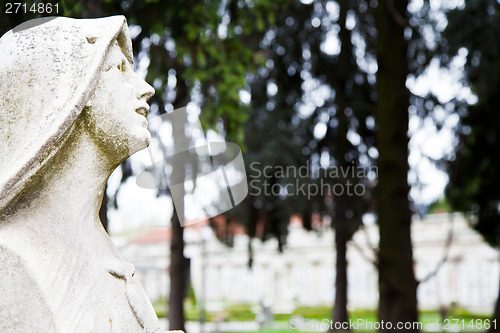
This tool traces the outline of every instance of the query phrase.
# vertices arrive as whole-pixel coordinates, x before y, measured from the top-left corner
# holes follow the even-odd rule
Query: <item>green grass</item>
[[[327,306],[319,306],[317,307],[298,307],[290,314],[273,314],[273,321],[281,324],[277,325],[282,329],[267,329],[254,332],[269,333],[277,333],[292,332],[309,333],[309,332],[282,328],[288,326],[286,323],[290,321],[292,317],[302,317],[305,321],[314,320],[320,322],[324,319],[331,319],[331,308]],[[224,321],[228,322],[237,321],[254,321],[256,315],[255,310],[255,305],[245,304],[228,304],[223,306],[224,310],[216,312],[206,311],[206,321],[210,322],[219,321]],[[480,319],[482,320],[489,319],[489,315],[470,313],[457,307],[452,307],[449,312],[447,319],[454,319],[463,320],[467,323],[472,319]],[[360,319],[373,323],[377,322],[377,314],[375,310],[357,309],[349,312],[349,318],[353,321]],[[191,301],[186,301],[185,306],[186,321],[198,321],[200,317],[198,308],[196,303]],[[419,316],[419,322],[426,324],[438,321],[442,324],[442,319],[439,313],[434,311],[422,311]],[[154,302],[153,305],[159,317],[167,316],[166,301],[162,301]],[[364,333],[375,332],[375,330],[357,330],[354,332]],[[485,329],[475,331],[485,331]],[[465,330],[471,332],[470,330]]]
[[[158,317],[161,318],[166,316],[167,312],[166,300],[162,299],[161,299],[154,302],[152,302],[153,307]]]

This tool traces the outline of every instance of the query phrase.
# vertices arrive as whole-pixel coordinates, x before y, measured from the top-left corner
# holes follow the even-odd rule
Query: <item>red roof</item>
[[[171,242],[171,227],[167,227],[165,228],[155,228],[148,231],[138,236],[131,239],[128,243],[139,244],[143,244],[165,242]],[[184,228],[192,229],[200,231],[202,227],[208,224],[208,220],[205,220],[198,223],[190,224],[187,220],[187,224]]]
[[[131,239],[129,243],[140,244],[153,243],[166,242],[170,242],[171,238],[171,231],[170,227],[168,228],[161,228],[151,230],[139,236],[132,239]]]

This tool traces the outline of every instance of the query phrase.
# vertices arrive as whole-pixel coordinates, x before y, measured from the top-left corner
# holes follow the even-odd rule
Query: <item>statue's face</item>
[[[149,111],[147,101],[154,93],[154,89],[135,73],[132,67],[115,41],[108,53],[94,92],[87,105],[87,118],[89,132],[97,141],[107,154],[119,161],[138,151],[147,147],[151,139],[151,135],[147,128],[147,122],[146,117]]]

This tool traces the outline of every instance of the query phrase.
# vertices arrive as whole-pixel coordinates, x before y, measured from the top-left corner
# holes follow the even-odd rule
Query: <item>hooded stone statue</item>
[[[100,223],[98,212],[107,179],[113,170],[130,155],[148,145],[150,138],[146,118],[149,108],[146,102],[155,91],[133,72],[131,43],[126,21],[123,16],[95,19],[46,18],[29,21],[6,33],[0,40],[0,316],[0,332],[157,332],[158,321],[150,302],[134,276],[134,267],[122,260]]]
[[[73,124],[82,111],[94,88],[108,51],[113,41],[118,40],[127,61],[132,62],[131,43],[124,17],[116,16],[102,19],[80,20],[65,18],[45,18],[28,21],[8,32],[0,40],[0,48],[2,56],[0,63],[0,135],[2,142],[0,149],[0,209],[4,208],[28,181],[58,149],[67,137]]]

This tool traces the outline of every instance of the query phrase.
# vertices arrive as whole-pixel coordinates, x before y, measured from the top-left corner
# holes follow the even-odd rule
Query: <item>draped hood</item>
[[[108,50],[116,38],[129,62],[133,61],[132,47],[125,16],[114,16],[105,18],[91,19],[75,19],[60,17],[42,18],[28,21],[11,30],[0,38],[0,212],[4,210],[30,180],[58,150],[71,133],[73,126],[93,92]]]

